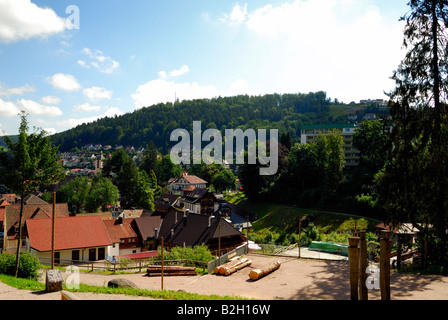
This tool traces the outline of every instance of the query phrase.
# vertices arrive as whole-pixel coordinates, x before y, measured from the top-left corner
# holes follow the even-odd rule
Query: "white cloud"
[[[0,0],[0,41],[7,43],[14,42],[24,39],[29,39],[33,37],[45,37],[65,31],[65,19],[61,18],[50,8],[42,8],[31,2],[31,0]]]
[[[49,81],[50,84],[57,89],[58,89],[69,92],[73,91],[77,91],[81,89],[81,86],[73,75],[59,73],[52,76]]]
[[[403,55],[401,50],[403,23],[395,21],[387,21],[377,6],[363,6],[358,1],[336,0],[296,0],[291,2],[274,3],[245,12],[242,6],[235,5],[231,14],[225,15],[227,23],[237,22],[243,28],[256,34],[266,47],[258,49],[268,57],[272,68],[260,69],[260,77],[264,71],[269,79],[264,90],[272,92],[305,92],[323,90],[330,96],[346,102],[357,99],[374,98],[383,98],[383,91],[388,91],[393,84],[389,79],[393,71],[398,65]],[[357,12],[350,16],[346,12]],[[275,51],[271,48],[282,48]]]
[[[108,117],[114,117],[115,115],[119,116],[124,114],[120,109],[115,107],[111,107],[106,110],[102,115],[89,117],[82,118],[76,119],[78,118],[70,118],[66,120],[56,122],[58,123],[56,124],[65,130],[75,127],[84,123],[90,123],[95,121],[101,118]]]
[[[175,98],[182,100],[186,100],[204,98],[212,98],[219,95],[218,89],[213,86],[200,86],[197,82],[189,83],[176,83],[172,81],[168,81],[163,79],[158,79],[150,81],[143,85],[139,86],[136,93],[132,95],[136,108],[151,106],[155,104],[169,102],[174,102]]]
[[[224,14],[224,16],[221,20],[227,22],[231,25],[237,25],[245,21],[246,20],[247,12],[247,3],[242,7],[238,4],[236,4],[233,8],[231,13],[229,14]]]
[[[82,112],[86,112],[97,111],[101,110],[101,106],[92,105],[89,103],[85,103],[80,105],[75,105],[73,109],[74,109],[74,111]]]
[[[55,116],[59,116],[63,114],[62,112],[58,107],[52,106],[43,105],[32,100],[22,99],[20,99],[17,103],[19,106],[30,114],[35,115]]]
[[[13,117],[18,115],[20,111],[20,110],[17,106],[17,105],[12,102],[8,101],[5,101],[0,98],[0,113],[2,117]]]
[[[61,101],[61,99],[57,97],[51,96],[44,96],[46,97],[42,97],[41,100],[43,103],[51,105],[56,105],[60,103]]]
[[[8,97],[14,95],[22,95],[28,92],[34,92],[35,90],[35,88],[27,84],[27,85],[21,87],[15,88],[4,88],[0,83],[0,96],[4,96]]]
[[[81,66],[86,68],[90,68],[90,67],[86,62],[82,60],[78,60],[77,63]]]
[[[159,103],[174,102],[176,98],[180,101],[184,100],[201,99],[209,99],[221,96],[233,96],[242,94],[255,95],[262,94],[258,91],[251,88],[246,80],[242,79],[237,80],[230,84],[229,89],[221,90],[212,85],[201,85],[196,82],[191,82],[178,83],[159,78],[159,79],[150,81],[145,84],[138,87],[136,93],[131,95],[134,101],[135,108],[148,107]]]
[[[183,65],[180,69],[176,69],[169,72],[163,71],[159,71],[158,73],[159,79],[161,79],[165,80],[169,78],[173,78],[181,76],[189,72],[190,70],[188,66],[189,65]]]
[[[189,72],[190,71],[188,66],[186,64],[179,69],[171,71],[169,74],[172,77],[177,77],[185,74]]]
[[[87,88],[83,90],[83,94],[89,98],[92,102],[97,102],[104,99],[110,100],[112,98],[113,92],[104,88],[98,87],[94,86],[96,87]]]
[[[98,70],[103,73],[110,74],[116,70],[121,65],[116,61],[110,57],[104,55],[102,51],[98,50],[94,52],[88,48],[84,48],[81,52],[85,55],[90,59],[90,63],[83,60],[78,60],[78,64],[86,68],[90,68],[91,65]]]
[[[47,136],[50,136],[57,133],[57,130],[54,128],[43,128],[43,131],[45,131]]]

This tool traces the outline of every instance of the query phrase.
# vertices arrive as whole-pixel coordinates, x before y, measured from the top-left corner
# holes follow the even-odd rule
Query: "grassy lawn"
[[[369,232],[375,232],[375,226],[379,221],[363,217],[350,215],[346,214],[298,208],[293,206],[270,203],[260,202],[255,203],[248,200],[242,192],[230,194],[226,196],[226,200],[242,207],[252,212],[260,218],[253,223],[252,230],[256,232],[280,232],[285,231],[289,233],[298,233],[299,227],[299,219],[305,215],[310,215],[314,217],[314,224],[320,232],[328,234],[332,232],[339,233],[347,233],[355,230],[366,230]]]
[[[80,284],[79,289],[67,289],[64,283],[64,290],[69,291],[74,293],[79,292],[90,292],[98,294],[122,294],[126,295],[148,297],[156,299],[173,300],[248,300],[248,299],[236,296],[203,295],[192,293],[175,291],[161,290],[133,289],[115,288],[103,287]],[[46,290],[45,284],[36,280],[17,278],[8,275],[0,274],[0,281],[10,286],[21,290],[42,291]]]

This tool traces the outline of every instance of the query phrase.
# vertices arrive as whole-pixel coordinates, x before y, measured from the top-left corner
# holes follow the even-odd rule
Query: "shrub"
[[[22,278],[33,279],[37,279],[39,275],[38,276],[38,271],[41,267],[38,258],[26,252],[21,252],[19,258],[19,264],[18,277]],[[4,253],[0,255],[0,273],[13,276],[15,273],[15,254]]]
[[[164,250],[164,258],[167,260],[184,260],[182,259],[198,261],[208,262],[214,259],[214,258],[210,251],[206,245],[200,245],[192,247],[174,247],[168,250]],[[157,260],[161,258],[161,253],[159,249]]]

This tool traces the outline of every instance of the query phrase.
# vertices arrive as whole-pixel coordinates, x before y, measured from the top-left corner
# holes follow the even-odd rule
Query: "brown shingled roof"
[[[14,229],[18,226],[18,224],[20,213],[20,204],[17,204],[5,207],[4,222],[5,233],[10,239],[14,239],[17,235]],[[52,204],[31,204],[23,206],[23,210],[22,227],[26,219],[41,218],[48,218],[52,217]],[[61,204],[55,204],[55,211],[56,217],[66,217],[70,216],[67,203]]]

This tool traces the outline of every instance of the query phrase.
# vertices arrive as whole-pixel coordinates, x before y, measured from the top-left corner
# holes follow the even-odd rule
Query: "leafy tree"
[[[155,173],[158,179],[158,183],[163,186],[164,185],[166,185],[167,181],[171,178],[181,177],[182,170],[180,166],[179,165],[175,165],[171,160],[170,155],[166,155],[161,158],[162,159],[157,160]]]
[[[394,125],[388,147],[386,166],[383,172],[378,175],[380,199],[389,214],[389,221],[395,223],[410,221],[425,234],[429,234],[428,225],[433,224],[437,231],[437,237],[446,248],[446,232],[448,200],[447,194],[448,188],[447,171],[448,155],[446,99],[448,92],[448,40],[446,36],[448,23],[448,3],[444,0],[411,0],[409,4],[411,11],[401,19],[406,23],[404,33],[404,48],[408,50],[403,60],[393,75],[396,85],[395,89],[390,93],[390,114]],[[429,260],[438,258],[434,256]]]
[[[221,192],[227,190],[235,190],[236,186],[236,178],[234,174],[229,170],[224,170],[220,172],[216,174],[215,174],[211,180],[212,185],[214,186],[215,190]]]
[[[149,176],[151,172],[151,171],[155,171],[156,167],[157,159],[157,150],[153,141],[152,141],[146,146],[142,162],[140,166],[140,169],[145,171]]]
[[[57,196],[59,201],[66,202],[71,213],[72,214],[76,214],[82,212],[87,204],[87,200],[91,191],[91,185],[92,181],[87,177],[83,176],[79,176],[72,180],[71,180],[61,187],[57,192]]]
[[[154,207],[154,196],[149,181],[144,178],[148,176],[139,171],[134,161],[130,158],[125,162],[121,171],[117,173],[116,185],[120,191],[120,202],[122,207],[128,209],[135,208],[139,208],[152,210]]]
[[[7,151],[3,150],[0,154],[0,176],[1,182],[21,197],[21,202],[19,220],[19,229],[15,268],[15,277],[18,277],[19,264],[19,260],[22,237],[23,201],[24,197],[35,192],[40,185],[49,185],[61,180],[64,176],[61,163],[58,156],[56,148],[48,137],[45,131],[40,131],[29,134],[27,116],[23,111],[20,115],[21,119],[18,141],[14,142],[8,137],[3,137],[7,146]]]
[[[383,168],[385,160],[383,153],[388,137],[381,121],[377,120],[366,120],[361,123],[361,125],[353,136],[353,144],[360,152],[360,166],[368,171],[373,175]]]
[[[291,149],[292,145],[292,139],[291,134],[289,131],[287,132],[282,133],[281,137],[279,142],[289,150]]]
[[[102,177],[92,181],[89,193],[87,197],[85,209],[89,212],[97,212],[100,208],[102,212],[108,211],[108,205],[115,205],[119,199],[119,192],[117,187],[112,183],[110,179]]]
[[[326,185],[334,192],[342,179],[342,173],[344,168],[345,158],[343,147],[344,142],[340,131],[336,130],[325,136],[326,148],[326,158],[325,171]]]

